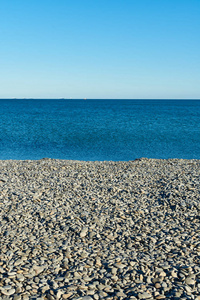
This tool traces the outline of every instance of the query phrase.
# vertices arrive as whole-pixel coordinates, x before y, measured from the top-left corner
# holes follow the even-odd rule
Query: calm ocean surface
[[[126,161],[142,157],[155,158],[171,158],[200,159],[200,100],[59,100],[13,100],[6,100],[0,99],[0,159],[40,159],[45,157],[62,159],[83,160],[112,160],[117,161],[121,160]]]

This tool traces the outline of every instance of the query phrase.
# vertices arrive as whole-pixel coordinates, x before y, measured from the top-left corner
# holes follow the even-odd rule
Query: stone
[[[2,287],[1,292],[2,294],[8,296],[10,296],[14,294],[15,293],[15,289],[9,289],[7,290],[3,288]]]
[[[80,233],[80,237],[82,238],[86,236],[88,231],[88,229],[87,228],[83,228],[81,232]]]
[[[185,280],[185,283],[189,285],[194,285],[196,283],[195,276],[194,275],[190,275],[192,276],[188,276]]]
[[[62,297],[63,299],[67,299],[70,298],[73,294],[74,293],[70,292],[66,294],[63,294]]]
[[[138,296],[139,299],[148,299],[152,297],[152,295],[146,292],[142,292],[144,293],[139,293]]]
[[[199,230],[200,160],[181,160],[175,159],[163,160],[142,158],[134,161],[126,162],[85,162],[47,159],[36,161],[0,161],[0,178],[6,177],[6,182],[1,182],[0,201],[0,227],[1,233],[0,274],[0,294],[2,298],[18,300],[38,299],[81,299],[86,296],[96,300],[103,299],[113,300],[114,297],[122,299],[167,299],[171,300],[175,297],[197,299],[200,291],[199,275],[200,271],[198,258],[199,248]]]

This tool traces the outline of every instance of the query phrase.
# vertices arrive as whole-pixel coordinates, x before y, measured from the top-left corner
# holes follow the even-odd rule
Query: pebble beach
[[[76,300],[121,299],[191,299],[200,300],[200,160],[169,159],[165,160],[143,158],[126,162],[93,162],[46,159],[27,161],[8,160],[0,161],[0,299],[26,300],[31,299],[72,299]]]

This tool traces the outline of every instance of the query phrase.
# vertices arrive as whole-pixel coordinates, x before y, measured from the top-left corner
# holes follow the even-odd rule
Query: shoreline
[[[44,158],[39,160],[0,160],[0,263],[0,297],[8,297],[15,300],[42,299],[81,299],[85,300],[102,299],[200,299],[200,229],[199,222],[200,200],[200,159],[152,159],[142,158],[131,161],[88,161],[66,160]]]
[[[200,158],[194,158],[190,159],[184,158],[176,158],[171,157],[167,158],[153,158],[141,157],[129,160],[89,160],[63,159],[58,158],[42,157],[44,158],[36,159],[0,159],[0,163],[2,161],[28,161],[26,162],[33,161],[31,162],[38,161],[57,161],[74,162],[72,161],[81,162],[114,162],[119,163],[128,162],[132,162],[144,160],[155,161],[200,161]]]

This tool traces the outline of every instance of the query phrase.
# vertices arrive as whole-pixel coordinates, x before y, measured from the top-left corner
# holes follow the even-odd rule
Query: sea
[[[142,157],[162,159],[176,158],[183,159],[200,159],[200,100],[109,100],[39,99],[0,99],[0,160],[36,160],[44,158],[91,161],[131,161]]]

